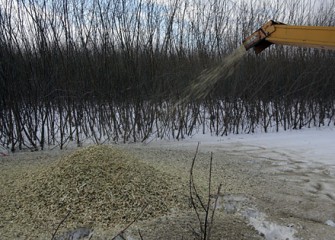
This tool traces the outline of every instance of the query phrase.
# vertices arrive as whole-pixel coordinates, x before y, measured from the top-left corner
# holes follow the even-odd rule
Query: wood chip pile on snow
[[[136,159],[131,155],[117,148],[104,146],[92,146],[77,151],[66,157],[61,159],[56,163],[48,168],[28,176],[22,189],[16,190],[16,199],[8,199],[8,206],[14,209],[15,220],[27,224],[37,222],[56,225],[70,212],[69,218],[65,221],[76,226],[84,224],[106,226],[132,222],[141,212],[145,208],[140,219],[146,219],[167,213],[171,209],[187,205],[187,196],[175,177],[162,172]]]

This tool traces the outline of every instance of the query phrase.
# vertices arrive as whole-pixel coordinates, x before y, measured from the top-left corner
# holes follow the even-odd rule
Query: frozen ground
[[[253,239],[280,240],[335,240],[335,128],[316,128],[274,133],[263,133],[234,135],[219,137],[204,135],[196,135],[191,138],[180,141],[152,140],[145,144],[127,144],[118,146],[131,152],[144,161],[163,171],[171,172],[179,177],[187,185],[190,165],[199,141],[200,149],[196,166],[196,177],[200,186],[207,181],[209,153],[213,152],[213,187],[218,183],[222,183],[222,191],[218,197],[217,212],[212,239],[248,240]],[[190,230],[189,225],[197,226],[196,219],[192,211],[176,213],[149,221],[137,223],[129,232],[128,239],[138,239],[137,228],[142,230],[143,239],[186,239],[193,239]],[[17,170],[14,175],[8,175],[7,179],[20,176],[28,169],[32,169],[55,158],[59,153],[54,150],[46,153],[22,153],[1,157],[0,159],[6,159],[2,167],[3,173],[9,173],[8,169],[14,166]],[[107,239],[114,234],[96,226],[92,239]],[[0,226],[0,230],[6,230],[6,225]],[[21,163],[24,159],[28,163]],[[61,153],[66,155],[66,150]]]
[[[200,142],[202,146],[211,147],[221,147],[227,148],[231,147],[231,150],[235,150],[236,145],[243,150],[251,153],[258,150],[267,152],[261,156],[270,158],[274,155],[278,158],[276,152],[288,158],[297,158],[301,161],[305,162],[308,166],[315,164],[323,164],[331,166],[335,166],[335,128],[308,128],[300,130],[291,130],[278,132],[264,133],[230,135],[221,137],[213,136],[206,134],[198,134],[188,139],[181,141],[171,141],[167,143],[168,145],[186,146],[194,147],[195,143]],[[157,143],[161,143],[161,141],[154,141]]]
[[[275,208],[283,207],[283,213],[313,222],[317,222],[322,225],[314,225],[316,235],[300,234],[300,238],[296,236],[298,232],[307,231],[297,219],[296,223],[289,223],[284,221],[284,225],[278,224],[278,219],[267,216],[262,210],[249,203],[242,208],[238,209],[239,213],[247,219],[249,223],[266,239],[270,240],[274,239],[321,239],[330,240],[335,239],[335,150],[335,128],[314,128],[312,129],[294,130],[271,133],[244,134],[219,137],[204,135],[196,135],[189,139],[181,141],[173,141],[167,142],[155,141],[153,145],[162,145],[183,149],[188,148],[192,149],[198,142],[203,150],[217,153],[222,151],[232,155],[245,157],[270,163],[263,171],[273,175],[278,181],[283,180],[291,189],[281,189],[280,194],[285,196],[278,196],[278,186],[273,186],[273,197],[272,202]],[[240,196],[230,196],[230,200],[225,202],[225,208],[234,209],[247,199]],[[324,229],[330,231],[329,235],[317,235],[318,231],[323,228],[322,224],[327,225]],[[285,204],[290,206],[281,206],[280,201]],[[313,232],[313,228],[308,231]],[[271,214],[272,210],[267,214]]]

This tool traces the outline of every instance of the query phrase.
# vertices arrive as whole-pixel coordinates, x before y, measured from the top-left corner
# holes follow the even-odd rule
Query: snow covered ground
[[[219,137],[206,134],[198,134],[183,140],[166,140],[152,139],[147,142],[148,149],[141,144],[128,144],[129,148],[133,147],[140,149],[140,153],[148,156],[151,150],[160,149],[164,154],[176,150],[176,156],[169,156],[169,161],[161,159],[162,167],[169,162],[173,165],[181,164],[179,150],[185,150],[193,154],[198,143],[200,143],[200,151],[214,153],[214,161],[224,157],[226,153],[237,156],[241,159],[254,159],[254,164],[248,165],[257,176],[258,170],[262,171],[260,178],[265,178],[259,190],[256,186],[252,197],[244,192],[233,192],[223,197],[230,198],[223,201],[225,210],[230,207],[235,209],[235,213],[245,219],[265,240],[292,240],[313,239],[333,240],[335,235],[335,213],[334,209],[335,199],[335,127],[315,128],[265,133],[231,135]],[[6,149],[0,148],[0,157],[14,157]],[[242,171],[236,181],[242,181],[250,177],[242,175],[249,174]],[[162,156],[153,154],[153,163]],[[285,186],[276,186],[282,182]],[[152,150],[152,154],[159,153]],[[237,164],[244,164],[243,161]]]
[[[268,155],[263,155],[263,157],[271,157],[274,151],[290,158],[297,158],[309,165],[314,164],[324,164],[332,166],[335,166],[335,128],[329,127],[323,128],[307,128],[299,130],[290,130],[277,132],[246,134],[233,134],[226,136],[219,137],[206,134],[198,134],[188,139],[180,141],[175,140],[167,143],[172,145],[177,144],[185,147],[190,146],[194,147],[195,143],[198,142],[203,146],[208,146],[217,147],[224,146],[226,147],[239,145],[241,149],[248,151],[259,149],[260,150],[268,150]]]
[[[284,175],[285,181],[291,181],[292,184],[298,183],[307,199],[311,196],[316,205],[322,205],[324,201],[335,201],[335,190],[334,185],[335,181],[335,128],[329,127],[325,128],[315,128],[267,133],[244,134],[224,136],[220,137],[207,135],[198,134],[188,139],[180,141],[175,140],[163,143],[168,146],[193,150],[198,143],[200,143],[200,149],[213,152],[224,151],[231,154],[248,156],[260,160],[269,160],[274,166],[272,171]],[[242,209],[241,214],[246,217],[250,224],[268,240],[280,239],[281,240],[296,240],[301,239],[294,236],[297,231],[292,223],[288,226],[279,224],[274,221],[267,220],[272,217],[264,214],[262,209],[250,208],[254,214],[246,214],[250,209],[247,211]],[[335,227],[335,216],[332,211],[326,212],[314,209],[320,217],[322,223],[331,227]],[[157,140],[150,142],[153,144],[163,144],[161,140]],[[237,196],[236,201],[232,200],[233,204],[238,204],[239,200]],[[307,209],[306,213],[313,210]],[[290,176],[284,174],[290,172]],[[320,239],[328,239],[326,236]]]
[[[267,133],[248,135],[243,135],[239,136],[237,135],[229,137],[226,141],[231,142],[237,142],[246,145],[256,146],[262,148],[271,149],[288,154],[298,155],[300,160],[306,162],[307,164],[314,163],[321,163],[335,166],[335,129],[331,128],[315,128],[313,129],[293,130],[274,133]]]

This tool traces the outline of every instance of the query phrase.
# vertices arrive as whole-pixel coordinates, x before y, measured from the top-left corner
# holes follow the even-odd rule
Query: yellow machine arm
[[[276,44],[297,46],[306,47],[326,49],[335,49],[335,27],[307,26],[300,26],[288,25],[270,20],[259,29],[244,40],[243,44],[246,50],[253,48],[257,54],[261,52],[272,44]]]

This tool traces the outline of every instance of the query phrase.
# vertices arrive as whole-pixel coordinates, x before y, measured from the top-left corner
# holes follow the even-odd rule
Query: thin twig
[[[199,194],[198,193],[198,192],[194,183],[193,172],[194,167],[196,158],[197,156],[200,143],[198,141],[198,143],[195,154],[194,158],[193,158],[191,167],[190,172],[190,193],[192,197],[192,188],[194,192],[196,197],[204,211],[206,210],[206,208],[202,201],[202,200]]]
[[[88,240],[91,240],[93,236],[93,234],[91,234]]]
[[[51,240],[54,240],[57,233],[60,227],[65,221],[69,216],[71,212],[69,210],[67,214],[58,225],[53,234]]]
[[[194,235],[199,238],[201,237],[201,234],[198,233],[194,227],[193,227],[189,224],[186,225],[192,230],[193,235]]]
[[[111,239],[114,240],[119,236],[121,236],[122,238],[122,236],[127,229],[139,219],[139,218],[143,213],[148,206],[147,204],[141,211],[133,220],[131,223],[130,223],[116,235]]]
[[[200,227],[200,234],[195,229],[191,227],[193,234],[198,238],[204,240],[209,240],[211,235],[211,231],[213,226],[215,211],[222,185],[221,183],[218,188],[213,210],[210,215],[211,199],[212,178],[213,160],[213,153],[211,153],[210,161],[209,165],[208,188],[207,202],[205,207],[196,189],[193,177],[193,171],[195,163],[196,158],[198,153],[199,143],[198,143],[195,155],[192,161],[190,172],[190,179],[189,183],[190,193],[190,201],[195,212],[197,216]],[[198,201],[201,205],[205,212],[204,222],[200,217],[200,214],[194,196],[194,194]]]
[[[220,184],[218,188],[217,193],[215,199],[214,206],[212,212],[210,223],[212,224],[209,225],[208,232],[208,239],[210,239],[211,232],[212,226],[213,228],[214,217],[217,205],[218,199],[220,195],[222,184]]]
[[[209,225],[211,225],[211,222],[208,222],[209,213],[211,197],[211,192],[212,174],[212,167],[213,153],[211,153],[210,164],[209,174],[208,185],[208,199],[205,214],[204,231],[204,239],[207,239],[207,233],[208,233],[207,229],[209,229]]]
[[[194,182],[193,175],[193,171],[195,163],[196,158],[197,156],[200,143],[198,141],[198,143],[194,157],[192,161],[192,163],[190,171],[189,189],[190,193],[190,201],[193,208],[197,216],[198,221],[200,225],[200,231],[203,232],[203,228],[201,219],[193,196],[194,194],[203,208],[205,209],[198,193],[197,192]],[[193,191],[194,193],[193,195]]]
[[[143,240],[143,237],[141,233],[140,229],[138,229],[138,232],[141,240]]]

